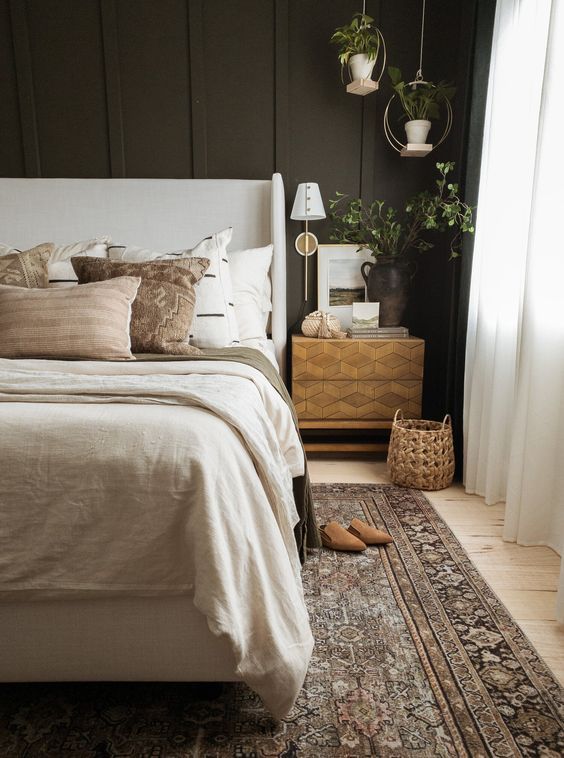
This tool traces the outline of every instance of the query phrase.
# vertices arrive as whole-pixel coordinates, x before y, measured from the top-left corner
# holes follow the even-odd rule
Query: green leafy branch
[[[454,162],[436,163],[440,176],[436,181],[434,189],[420,192],[407,201],[401,215],[399,211],[379,199],[368,205],[359,198],[349,199],[347,195],[336,191],[336,197],[329,201],[331,225],[330,240],[340,244],[357,244],[358,250],[369,249],[374,257],[383,256],[400,256],[412,249],[424,252],[434,247],[434,243],[428,238],[430,232],[454,232],[450,242],[450,258],[459,256],[463,233],[474,233],[473,218],[473,209],[460,198],[458,184],[449,181],[447,177],[455,168]]]
[[[381,41],[380,34],[377,28],[372,25],[375,20],[366,14],[355,13],[350,23],[336,29],[329,41],[339,47],[338,57],[342,70],[347,66],[351,56],[357,54],[366,54],[370,61],[376,60],[380,51]]]

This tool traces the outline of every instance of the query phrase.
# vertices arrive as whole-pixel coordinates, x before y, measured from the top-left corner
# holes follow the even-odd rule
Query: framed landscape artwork
[[[318,309],[330,313],[340,320],[342,330],[350,329],[352,322],[352,304],[356,302],[366,302],[366,291],[365,284],[360,268],[364,261],[373,261],[373,258],[368,251],[357,252],[357,245],[349,245],[320,244],[318,250]]]

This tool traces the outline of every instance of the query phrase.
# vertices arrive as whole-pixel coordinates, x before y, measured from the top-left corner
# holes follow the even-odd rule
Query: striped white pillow
[[[70,259],[75,255],[108,258],[108,245],[111,241],[110,236],[102,236],[83,241],[64,245],[55,245],[50,257],[48,264],[49,287],[66,287],[76,285],[78,280]],[[0,257],[10,254],[19,253],[23,251],[0,243]]]
[[[111,241],[110,236],[102,236],[100,237],[91,239],[62,246],[56,246],[52,254],[48,265],[49,277],[49,287],[66,287],[76,285],[78,281],[77,276],[72,266],[71,259],[74,256],[83,256],[103,258],[108,258],[108,245]]]
[[[240,343],[234,304],[233,291],[226,248],[232,237],[232,227],[203,239],[195,248],[164,252],[155,252],[140,247],[112,244],[108,246],[110,259],[135,262],[167,260],[195,257],[210,259],[210,265],[203,279],[195,286],[196,294],[195,312],[188,340],[191,344],[201,348],[220,348],[239,345]]]

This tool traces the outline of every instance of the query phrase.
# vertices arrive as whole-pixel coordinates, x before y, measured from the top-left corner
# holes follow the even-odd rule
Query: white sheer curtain
[[[489,504],[507,500],[504,538],[524,545],[547,544],[562,554],[564,543],[564,232],[564,0],[498,0],[490,72],[471,289],[466,362],[464,421],[465,431],[465,483],[467,491],[481,494]],[[564,571],[560,586],[558,616],[564,622]]]

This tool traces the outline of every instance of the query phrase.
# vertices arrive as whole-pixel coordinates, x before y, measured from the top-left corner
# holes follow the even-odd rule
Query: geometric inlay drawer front
[[[299,419],[304,420],[326,420],[330,419],[349,420],[391,420],[397,408],[402,408],[405,417],[420,417],[421,411],[422,382],[413,380],[389,381],[315,381],[293,380],[292,395]]]
[[[333,381],[360,380],[423,380],[424,341],[416,338],[385,340],[357,340],[353,339],[331,340],[294,337],[292,355],[293,366],[292,373],[294,380],[329,380]]]

